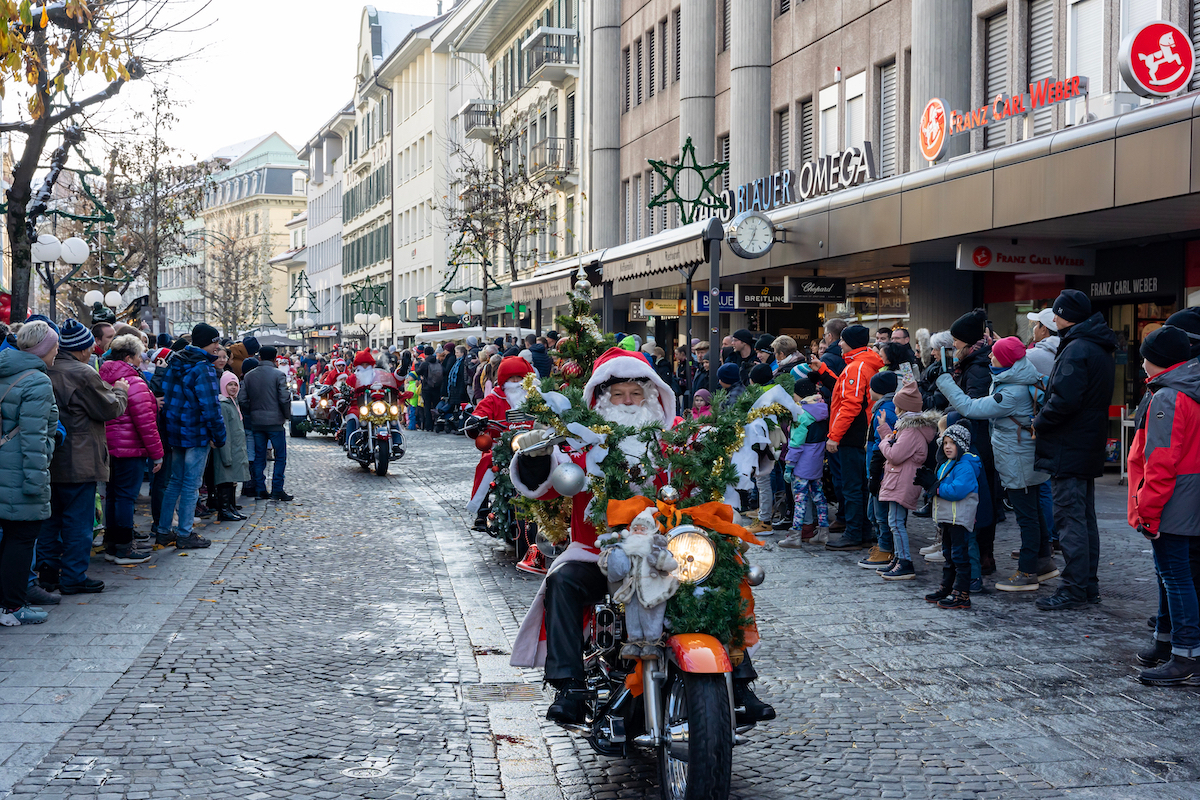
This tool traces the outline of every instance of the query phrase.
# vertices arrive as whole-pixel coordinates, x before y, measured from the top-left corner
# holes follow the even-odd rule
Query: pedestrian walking
[[[284,490],[287,461],[287,438],[284,427],[290,416],[291,397],[284,373],[275,364],[277,352],[273,346],[264,346],[259,350],[260,365],[244,377],[239,397],[243,420],[248,424],[254,443],[253,479],[258,491],[258,498],[289,502],[295,498]],[[268,443],[274,454],[271,487],[269,491],[265,480],[266,454]]]
[[[1200,684],[1200,611],[1191,564],[1200,559],[1200,488],[1200,374],[1200,362],[1192,358],[1188,335],[1183,329],[1168,325],[1149,333],[1140,347],[1150,398],[1135,420],[1136,430],[1128,459],[1129,479],[1128,521],[1150,541],[1159,580],[1159,608],[1153,644],[1136,657],[1145,668],[1138,677],[1143,683],[1159,686]]]
[[[1055,595],[1037,600],[1037,607],[1046,611],[1078,608],[1088,603],[1100,603],[1098,572],[1100,543],[1095,507],[1095,479],[1103,474],[1107,442],[1108,408],[1112,398],[1115,368],[1113,356],[1118,340],[1099,312],[1093,314],[1089,298],[1079,290],[1064,290],[1053,303],[1054,321],[1060,334],[1060,347],[1048,382],[1046,402],[1034,419],[1036,468],[1051,475],[1054,524],[1065,560],[1060,587]]]

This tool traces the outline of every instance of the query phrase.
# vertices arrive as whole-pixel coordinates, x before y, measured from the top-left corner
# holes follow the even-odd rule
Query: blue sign
[[[745,311],[745,309],[737,307],[735,293],[721,291],[720,296],[719,308],[720,313],[741,312]],[[708,290],[695,290],[696,299],[694,309],[694,313],[703,314],[709,313],[710,303],[710,296]]]

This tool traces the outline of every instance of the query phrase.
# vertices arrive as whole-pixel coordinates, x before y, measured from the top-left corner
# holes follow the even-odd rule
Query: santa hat
[[[374,357],[368,348],[356,353],[352,364],[356,367],[365,366],[370,367],[374,367],[376,363],[375,355]]]
[[[600,389],[622,380],[629,381],[644,381],[654,384],[658,391],[660,403],[663,409],[665,422],[670,426],[676,415],[675,406],[676,398],[673,390],[656,372],[640,354],[616,347],[612,347],[596,359],[591,376],[584,387],[583,397],[590,407],[595,406]]]
[[[344,368],[346,365],[346,361],[342,358],[338,357],[333,362],[333,366],[336,368]]]
[[[529,362],[518,356],[510,356],[502,360],[498,370],[497,379],[497,385],[503,387],[506,382],[514,378],[522,378],[528,374],[534,374],[535,370]]]

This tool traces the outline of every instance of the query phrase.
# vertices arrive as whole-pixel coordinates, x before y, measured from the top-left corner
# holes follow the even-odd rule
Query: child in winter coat
[[[860,567],[877,570],[891,568],[894,555],[894,541],[888,524],[886,509],[879,499],[884,463],[879,447],[882,435],[878,425],[881,418],[891,427],[896,421],[894,395],[898,388],[898,374],[890,371],[881,371],[872,376],[869,386],[871,405],[868,420],[870,431],[866,445],[866,457],[868,473],[867,520],[876,542],[865,558],[858,563]]]
[[[711,402],[711,393],[706,389],[701,389],[694,394],[693,401],[693,406],[691,410],[691,414],[693,419],[712,415]]]
[[[926,596],[925,600],[945,609],[970,609],[970,597],[971,568],[967,548],[968,533],[974,527],[979,500],[979,487],[983,472],[983,466],[978,456],[970,452],[971,436],[969,429],[958,423],[947,428],[942,437],[942,448],[947,460],[937,468],[934,488],[933,517],[941,533],[945,560],[941,585],[938,589]]]
[[[421,395],[419,379],[415,373],[410,371],[405,379],[404,386],[404,391],[411,395],[405,403],[405,409],[407,417],[407,429],[416,430],[420,416]]]
[[[213,459],[214,483],[216,488],[218,517],[219,521],[236,521],[248,519],[245,515],[240,514],[235,507],[235,483],[249,481],[247,444],[241,412],[237,401],[240,385],[237,377],[232,371],[221,374],[219,404],[227,433],[225,445],[215,450]]]
[[[909,539],[906,526],[908,511],[916,508],[921,496],[921,487],[914,483],[917,471],[926,461],[929,444],[936,436],[940,414],[936,412],[922,413],[922,399],[916,381],[909,381],[894,394],[893,403],[898,414],[894,430],[881,410],[878,416],[877,427],[882,436],[879,448],[885,460],[884,470],[879,496],[880,503],[884,508],[894,545],[894,558],[890,569],[879,574],[886,580],[910,580],[916,576],[909,549]]]
[[[785,480],[791,487],[794,499],[794,507],[791,533],[778,544],[783,548],[797,548],[815,536],[817,527],[827,528],[829,524],[827,504],[822,485],[825,445],[828,429],[829,408],[810,379],[802,378],[795,382],[794,395],[803,410],[792,426],[785,461]]]

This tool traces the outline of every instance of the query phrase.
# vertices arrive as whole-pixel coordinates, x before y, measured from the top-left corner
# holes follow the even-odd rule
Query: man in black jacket
[[[1090,301],[1080,290],[1063,290],[1052,306],[1061,341],[1049,379],[1046,402],[1032,422],[1036,436],[1035,467],[1052,475],[1053,516],[1065,562],[1060,589],[1055,595],[1037,600],[1036,606],[1043,610],[1069,609],[1100,602],[1097,573],[1099,561],[1099,535],[1095,509],[1094,479],[1103,475],[1109,411],[1114,385],[1114,353],[1117,338],[1100,313],[1092,313]]]
[[[287,456],[284,424],[290,418],[291,398],[285,375],[275,366],[277,351],[273,346],[263,346],[260,351],[260,366],[244,376],[238,399],[246,425],[254,439],[253,475],[259,498],[290,502],[294,497],[284,491],[284,485]],[[271,491],[267,492],[265,480],[266,453],[268,441],[274,452],[274,462]]]
[[[530,350],[532,357],[532,363],[540,378],[544,378],[549,376],[553,367],[552,361],[548,353],[546,345],[538,341],[537,337],[533,334],[528,334],[525,339],[526,348]]]

